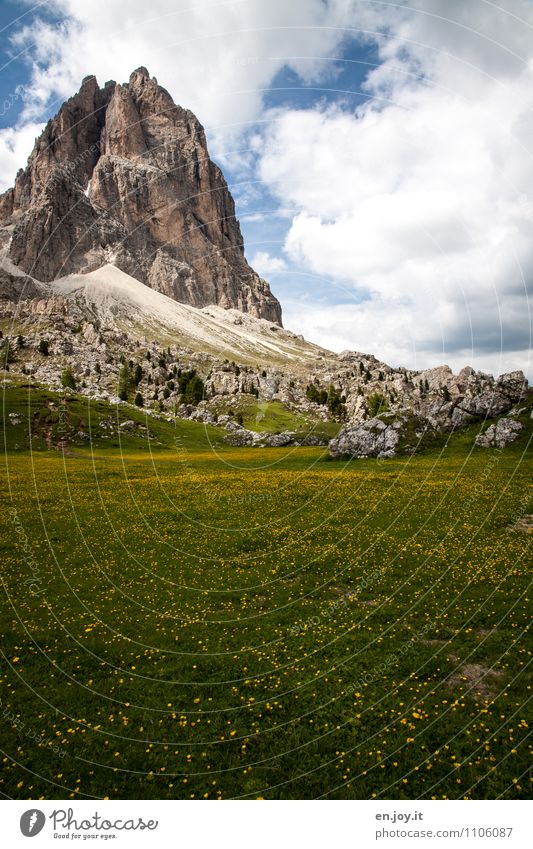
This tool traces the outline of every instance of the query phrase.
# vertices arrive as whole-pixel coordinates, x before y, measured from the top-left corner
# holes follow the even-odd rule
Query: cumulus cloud
[[[286,262],[280,257],[275,257],[264,251],[258,251],[250,261],[251,266],[263,277],[267,277],[271,275],[277,274],[286,270],[287,266]]]
[[[21,126],[0,130],[0,191],[12,185],[14,177],[19,168],[24,165],[33,147],[36,138],[41,132],[43,127],[42,123],[28,122]]]
[[[153,0],[148,4],[140,0],[91,0],[48,0],[47,11],[56,15],[59,23],[38,18],[15,33],[10,40],[17,49],[26,51],[32,66],[31,92],[25,113],[32,118],[52,99],[69,97],[86,74],[94,73],[103,81],[110,79],[124,80],[140,64],[145,64],[177,100],[193,109],[202,121],[217,128],[223,125],[240,125],[256,118],[261,107],[263,91],[282,67],[289,66],[305,81],[317,80],[332,73],[331,58],[345,35],[341,27],[350,16],[355,0],[292,0],[290,4],[282,0],[193,0]]]
[[[340,106],[274,112],[261,155],[260,175],[273,194],[293,206],[293,220],[285,242],[286,253],[295,266],[342,281],[358,304],[349,309],[317,310],[315,325],[321,341],[363,349],[422,365],[448,360],[456,364],[467,354],[484,359],[503,351],[500,361],[527,365],[531,328],[530,306],[533,272],[533,130],[532,111],[533,71],[532,6],[520,2],[507,4],[507,12],[480,2],[480,17],[470,14],[473,5],[432,1],[423,4],[424,13],[411,11],[408,4],[387,20],[388,36],[379,39],[381,62],[365,81],[366,91],[380,96],[352,111]],[[341,332],[327,332],[326,321],[340,321]],[[448,21],[451,12],[457,13],[455,22]]]
[[[341,286],[345,291],[342,306],[326,306],[309,292],[304,303],[289,302],[285,320],[328,346],[367,349],[389,359],[423,366],[443,361],[524,362],[530,339],[530,296],[533,271],[533,8],[529,0],[507,0],[504,10],[488,0],[404,0],[395,4],[360,0],[194,0],[113,0],[50,0],[46,6],[60,22],[36,19],[13,36],[13,47],[27,55],[31,68],[21,127],[0,133],[0,181],[9,185],[30,148],[43,107],[71,95],[85,75],[124,80],[138,64],[145,64],[177,101],[193,109],[207,127],[213,152],[241,178],[237,191],[240,211],[257,213],[255,179],[258,175],[278,203],[278,213],[287,217],[286,270],[279,259],[261,250],[254,260],[262,274],[313,274],[331,280],[336,304]],[[369,100],[354,110],[350,102],[317,102],[316,108],[263,111],[264,94],[281,69],[288,66],[305,82],[334,82],[343,48],[354,39],[369,46],[377,59],[362,87]]]

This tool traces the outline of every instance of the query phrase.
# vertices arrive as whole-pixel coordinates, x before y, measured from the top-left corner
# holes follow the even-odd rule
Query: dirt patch
[[[522,517],[518,520],[510,528],[511,531],[515,531],[525,533],[533,533],[533,515],[529,514]]]
[[[476,698],[490,699],[497,695],[499,691],[499,687],[502,677],[502,673],[491,669],[480,664],[467,664],[451,675],[448,681],[449,685],[454,688],[461,686],[467,690],[468,694]]]
[[[329,589],[331,593],[335,596],[339,598],[349,598],[353,596],[357,595],[357,591],[355,591],[347,587],[343,586],[330,586]]]
[[[301,577],[297,575],[293,576],[289,576],[281,578],[281,579],[284,584],[288,584],[290,586],[295,586],[301,583]]]
[[[476,633],[479,638],[484,638],[498,632],[496,628],[479,628],[481,629],[477,629]]]

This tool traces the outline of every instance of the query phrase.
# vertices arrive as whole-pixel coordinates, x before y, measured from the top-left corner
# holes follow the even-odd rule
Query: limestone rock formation
[[[401,421],[396,421],[389,425],[376,416],[361,423],[345,427],[329,444],[330,455],[335,458],[344,457],[355,457],[359,458],[370,457],[386,458],[395,456],[395,450],[400,439]]]
[[[484,433],[477,436],[475,441],[476,445],[483,447],[490,447],[503,448],[510,443],[517,439],[524,426],[518,421],[507,418],[502,418],[490,426]]]
[[[63,105],[36,142],[26,168],[18,173],[14,187],[0,197],[0,221],[4,226],[4,238],[10,237],[9,257],[22,271],[43,282],[81,271],[91,271],[109,262],[151,287],[183,303],[199,307],[217,303],[281,325],[281,307],[267,285],[247,263],[234,202],[220,169],[210,159],[203,128],[193,113],[175,104],[170,96],[144,68],[137,69],[123,86],[110,81],[101,89],[94,76],[84,79],[80,91]]]

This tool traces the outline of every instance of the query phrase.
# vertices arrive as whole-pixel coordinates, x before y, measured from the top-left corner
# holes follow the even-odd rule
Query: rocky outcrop
[[[502,418],[495,423],[489,426],[485,432],[477,436],[475,442],[476,446],[503,448],[517,439],[523,427],[521,422],[508,418]]]
[[[16,304],[20,301],[31,300],[38,297],[43,294],[40,289],[31,278],[25,275],[15,275],[0,267],[0,301],[8,301]]]
[[[526,397],[528,390],[528,383],[522,371],[516,371],[501,375],[496,379],[491,375],[476,371],[468,366],[455,375],[448,366],[438,368],[418,373],[412,381],[414,392],[409,392],[406,387],[403,392],[404,397],[410,395],[413,411],[419,416],[427,420],[431,427],[442,432],[450,432],[481,419],[493,417],[504,414]]]
[[[400,440],[402,426],[401,421],[397,420],[390,424],[377,417],[373,417],[361,423],[343,428],[339,435],[329,443],[329,450],[332,458],[349,457],[363,458],[368,457],[388,458],[395,456],[397,446]]]
[[[9,257],[21,270],[44,282],[72,273],[93,270],[109,262],[146,284],[179,301],[199,307],[214,304],[243,311],[281,325],[281,307],[267,285],[247,263],[234,202],[220,169],[210,160],[203,128],[191,111],[181,108],[144,68],[137,69],[124,86],[110,81],[101,89],[94,77],[85,78],[79,92],[63,105],[36,142],[26,169],[18,173],[14,187],[0,198],[0,221],[11,230]]]
[[[226,431],[224,442],[234,447],[245,447],[249,446],[264,447],[286,447],[290,445],[320,445],[325,443],[319,438],[309,434],[299,440],[296,433],[292,431],[284,431],[280,433],[258,432],[248,430],[233,420],[222,421],[225,417],[221,417],[218,422],[219,425],[224,424]]]
[[[136,385],[145,409],[226,428],[226,442],[236,446],[323,445],[331,422],[343,420],[342,430],[331,444],[331,455],[384,458],[444,446],[442,436],[474,423],[472,442],[487,419],[509,414],[511,434],[518,432],[516,417],[523,420],[530,408],[530,390],[521,370],[495,378],[467,367],[456,375],[446,366],[421,372],[392,367],[367,354],[352,351],[337,355],[297,340],[294,334],[268,322],[230,309],[182,307],[113,268],[45,284],[32,280],[0,258],[0,319],[13,332],[0,339],[3,360],[10,371],[21,372],[53,388],[59,387],[63,368],[70,366],[79,391],[92,397],[116,398],[121,358],[125,357],[141,367],[141,381]],[[192,369],[202,379],[204,392],[197,406],[183,392],[179,377]],[[498,445],[508,441],[504,423],[479,438],[478,445]],[[248,430],[237,423],[245,418],[252,428],[293,424],[294,431],[267,433]],[[41,350],[41,342],[47,342],[47,356]]]
[[[455,385],[455,398],[449,392],[446,400],[421,401],[411,394],[411,408],[398,412],[389,412],[364,420],[345,425],[336,438],[329,443],[330,454],[333,458],[350,457],[362,458],[366,457],[391,458],[399,452],[412,453],[433,443],[438,434],[450,433],[469,424],[510,410],[516,402],[524,399],[529,391],[523,373],[519,371],[504,375],[495,380],[490,375],[478,374],[470,369],[468,376],[468,387],[464,394]],[[510,418],[501,418],[476,438],[475,442],[477,446],[502,448],[516,439],[523,427],[520,422]],[[426,392],[440,392],[443,383],[439,383],[438,388],[429,386]],[[456,382],[457,378],[450,373],[450,381]]]

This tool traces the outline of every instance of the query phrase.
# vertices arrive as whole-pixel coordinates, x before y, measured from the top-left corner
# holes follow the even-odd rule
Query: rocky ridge
[[[382,459],[417,450],[436,434],[451,433],[466,426],[513,414],[529,395],[528,384],[520,370],[495,378],[467,367],[455,374],[446,366],[419,372],[390,366],[365,353],[347,352],[337,355],[306,342],[301,337],[264,320],[215,307],[200,309],[180,304],[150,289],[113,267],[44,284],[15,269],[6,258],[0,276],[0,349],[9,375],[22,373],[53,389],[60,389],[63,369],[69,367],[78,393],[118,403],[119,374],[125,360],[139,373],[129,401],[139,394],[146,409],[168,418],[181,417],[224,427],[229,445],[269,446],[323,444],[336,427],[339,432],[330,444],[331,456],[378,457]],[[203,393],[191,402],[183,397],[179,376],[186,372],[198,374]],[[489,429],[478,445],[499,444],[505,433],[518,434],[519,427],[499,425],[494,440]],[[280,419],[273,420],[270,414],[273,408]]]

